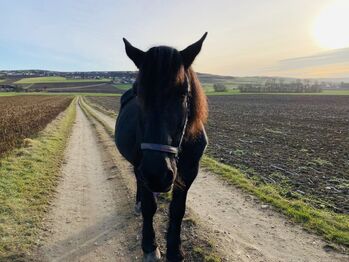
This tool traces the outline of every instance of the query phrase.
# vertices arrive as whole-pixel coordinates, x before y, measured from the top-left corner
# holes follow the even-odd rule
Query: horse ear
[[[144,59],[145,53],[145,52],[133,46],[124,38],[123,39],[123,40],[125,44],[125,49],[128,57],[134,62],[138,69],[142,64]]]
[[[201,49],[203,42],[205,39],[207,35],[207,31],[201,38],[201,39],[184,49],[185,50],[180,51],[180,53],[182,57],[185,68],[189,68],[199,53]]]

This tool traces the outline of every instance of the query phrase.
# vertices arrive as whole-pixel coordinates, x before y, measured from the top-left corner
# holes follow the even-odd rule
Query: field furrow
[[[10,150],[23,144],[24,139],[31,137],[41,130],[61,112],[66,109],[72,100],[72,97],[56,96],[15,96],[11,97],[0,97],[0,156],[3,155]]]

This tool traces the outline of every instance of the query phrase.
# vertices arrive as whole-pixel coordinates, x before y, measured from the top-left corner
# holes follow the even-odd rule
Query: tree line
[[[301,80],[299,79],[293,82],[286,82],[282,79],[277,80],[275,79],[270,79],[261,84],[242,84],[237,87],[241,93],[317,93],[322,91],[321,85],[317,82],[312,83],[308,80]]]

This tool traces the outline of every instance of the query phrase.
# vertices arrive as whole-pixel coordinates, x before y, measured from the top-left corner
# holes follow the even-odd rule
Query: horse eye
[[[187,94],[184,92],[180,94],[179,97],[181,102],[184,102],[185,98],[186,100]]]

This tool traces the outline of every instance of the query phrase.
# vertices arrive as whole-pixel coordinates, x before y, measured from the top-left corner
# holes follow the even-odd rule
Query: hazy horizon
[[[263,75],[237,75],[219,74],[215,73],[205,72],[196,71],[197,74],[211,75],[216,76],[226,77],[249,78],[279,78],[300,79],[319,80],[323,79],[324,80],[329,81],[333,80],[337,82],[340,81],[349,81],[349,76],[347,77],[309,77],[305,78],[299,77],[284,76],[280,75],[281,76]],[[138,71],[137,69],[131,70],[87,70],[83,71],[77,70],[66,70],[68,71],[56,70],[45,69],[35,68],[29,68],[27,69],[0,69],[0,72],[7,71],[37,71],[35,70],[42,71],[46,71],[64,73],[71,73],[78,72],[76,73],[87,72],[134,72]]]
[[[345,14],[349,13],[349,2],[344,0],[274,1],[263,2],[255,0],[239,1],[218,1],[206,3],[195,1],[188,2],[179,0],[165,3],[158,1],[113,1],[109,0],[97,1],[87,0],[75,2],[65,0],[58,2],[50,2],[38,0],[14,1],[4,0],[2,4],[0,47],[0,70],[22,70],[37,69],[57,71],[135,71],[135,67],[125,54],[122,37],[126,37],[132,44],[143,50],[155,45],[167,45],[182,49],[198,39],[207,30],[208,36],[201,53],[193,65],[197,72],[231,76],[265,76],[307,78],[349,78],[349,17]]]

